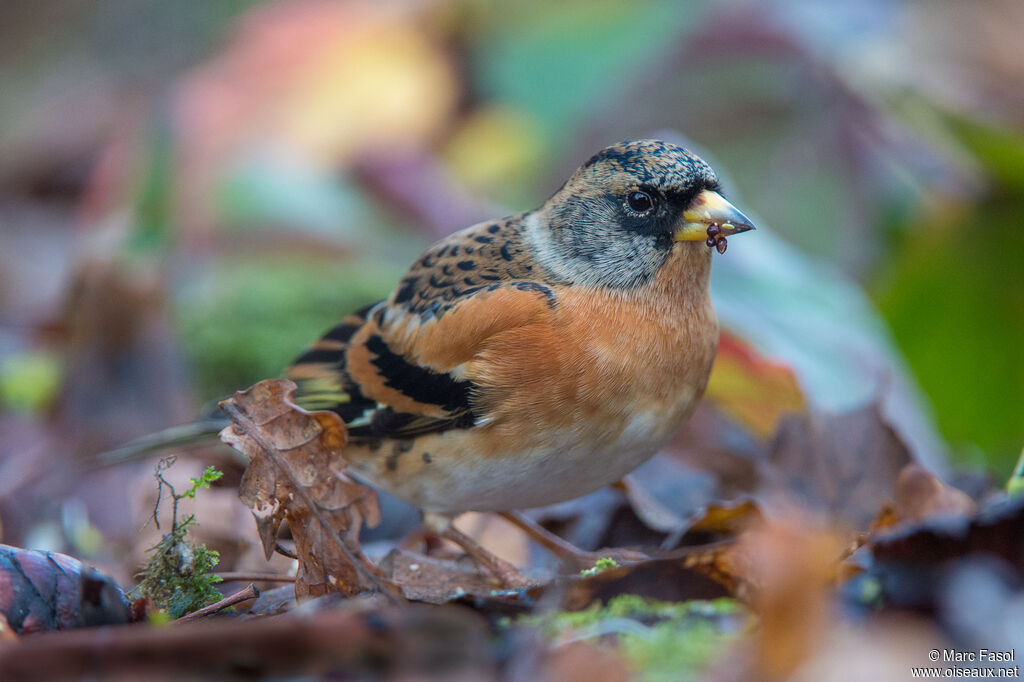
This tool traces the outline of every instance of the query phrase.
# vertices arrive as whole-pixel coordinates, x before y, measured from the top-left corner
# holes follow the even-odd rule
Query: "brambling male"
[[[450,532],[450,519],[464,511],[507,511],[546,505],[581,496],[618,480],[657,453],[682,426],[705,390],[717,347],[718,327],[708,288],[713,249],[724,252],[728,236],[754,229],[749,220],[721,196],[717,176],[705,162],[682,147],[655,140],[638,140],[607,147],[582,165],[539,209],[468,227],[431,246],[412,266],[387,299],[354,313],[318,341],[287,370],[304,408],[335,410],[347,424],[351,441],[344,452],[354,474],[426,511],[430,527]]]

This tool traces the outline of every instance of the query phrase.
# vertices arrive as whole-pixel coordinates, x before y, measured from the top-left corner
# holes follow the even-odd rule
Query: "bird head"
[[[627,141],[604,149],[583,164],[530,220],[529,235],[541,263],[555,275],[570,282],[628,289],[645,285],[673,255],[704,259],[710,258],[710,247],[718,246],[724,252],[724,237],[754,229],[748,218],[721,196],[718,178],[708,164],[687,149],[659,140]]]

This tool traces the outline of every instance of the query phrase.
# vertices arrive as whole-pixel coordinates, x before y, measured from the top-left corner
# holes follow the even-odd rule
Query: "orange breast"
[[[598,441],[616,440],[639,412],[647,413],[653,422],[671,430],[679,427],[705,389],[717,344],[718,328],[707,287],[707,270],[680,258],[666,265],[656,280],[644,288],[627,292],[569,287],[558,290],[558,307],[553,319],[507,331],[490,339],[468,369],[483,389],[483,411],[494,416],[496,435],[529,443],[542,440],[544,429],[570,429]]]

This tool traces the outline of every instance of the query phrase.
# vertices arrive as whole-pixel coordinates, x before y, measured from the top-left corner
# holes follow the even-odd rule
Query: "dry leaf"
[[[12,634],[30,634],[44,631],[127,623],[130,619],[130,610],[122,592],[111,578],[67,555],[0,545],[0,640]]]
[[[845,544],[844,539],[833,533],[790,521],[769,524],[741,539],[742,549],[755,561],[755,580],[758,585],[753,602],[760,619],[758,633],[755,639],[756,662],[754,669],[763,679],[785,679],[815,651],[831,623],[830,600],[839,560]]]
[[[393,593],[376,567],[363,556],[359,548],[358,536],[363,521],[372,526],[380,522],[380,509],[375,491],[349,478],[344,472],[346,464],[341,453],[347,441],[347,430],[339,417],[331,411],[308,412],[294,404],[295,383],[285,380],[266,380],[220,404],[234,423],[220,434],[222,440],[251,458],[239,488],[239,498],[252,510],[267,557],[273,552],[282,522],[287,519],[294,539],[299,565],[295,589],[297,597],[310,597],[335,592],[352,595],[369,588],[378,588]]]
[[[389,575],[392,581],[400,586],[405,597],[409,599],[428,603],[441,604],[466,595],[477,597],[489,597],[494,590],[490,579],[479,571],[467,566],[460,566],[457,562],[429,557],[415,553],[394,550],[382,561],[381,566]]]
[[[766,359],[740,338],[724,331],[720,336],[718,351],[706,391],[706,396],[714,405],[764,440],[774,433],[779,422],[785,414],[801,412],[806,408],[804,397],[794,372],[786,365]]]
[[[641,519],[648,528],[664,533],[673,533],[678,532],[685,526],[686,521],[674,511],[659,501],[631,476],[625,476],[617,485],[621,489],[635,514]]]
[[[753,524],[763,519],[762,511],[755,501],[747,499],[708,504],[689,517],[680,528],[668,535],[662,545],[662,549],[670,549],[679,546],[681,542],[688,546],[708,542],[722,536],[729,537],[736,536]],[[696,536],[689,535],[693,533],[700,534]]]
[[[730,542],[712,544],[698,549],[679,550],[663,558],[639,562],[603,571],[592,576],[575,578],[563,583],[554,583],[555,586],[565,585],[564,608],[568,610],[582,609],[597,600],[606,601],[620,594],[631,594],[663,601],[684,601],[694,599],[711,599],[728,596],[736,596],[744,590],[740,585],[743,580],[729,562]]]
[[[976,554],[988,555],[1002,558],[1020,574],[1024,575],[1024,516],[1024,498],[995,502],[971,517],[961,516],[933,517],[917,523],[904,525],[879,534],[871,540],[870,545],[877,563],[911,567],[921,572],[926,567],[933,567],[944,562]]]
[[[866,529],[883,503],[894,498],[896,477],[911,460],[907,447],[881,414],[875,404],[844,414],[813,414],[785,417],[771,445],[768,460],[759,463],[761,476],[759,500],[798,504],[814,512],[827,514],[833,522],[848,524],[858,529]]]
[[[690,525],[688,531],[724,534],[734,534],[743,529],[751,523],[762,519],[762,514],[757,504],[749,499],[736,501],[712,504],[707,506],[700,517]]]
[[[739,641],[734,651],[719,662],[718,669],[711,679],[780,681],[792,679],[793,673],[814,655],[831,631],[834,620],[831,603],[838,564],[845,540],[832,531],[812,525],[799,516],[763,523],[743,534],[737,542],[730,546],[726,557],[732,564],[730,570],[744,577],[751,588],[748,601],[758,616],[757,628],[749,639]]]
[[[966,493],[946,484],[933,474],[918,464],[908,464],[900,473],[896,482],[895,511],[901,521],[919,521],[932,516],[944,515],[972,516],[977,510],[977,505]]]

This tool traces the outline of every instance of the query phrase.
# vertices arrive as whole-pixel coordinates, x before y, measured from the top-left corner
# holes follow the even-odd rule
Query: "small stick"
[[[197,620],[247,600],[258,597],[260,593],[254,584],[250,583],[247,587],[231,595],[220,601],[185,615],[175,620],[174,623],[182,623]]]
[[[271,582],[296,582],[296,576],[280,574],[245,572],[221,572],[216,574],[224,581],[249,581],[256,582],[260,581]]]

